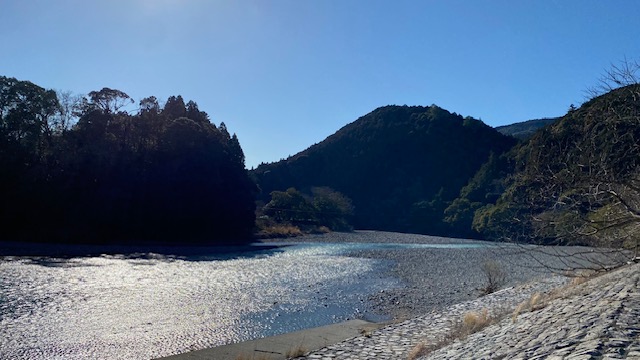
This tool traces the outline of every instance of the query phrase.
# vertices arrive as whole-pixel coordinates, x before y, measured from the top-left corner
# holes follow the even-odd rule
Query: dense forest
[[[466,228],[444,220],[444,212],[471,178],[490,157],[498,157],[516,144],[516,140],[501,134],[478,120],[449,112],[437,106],[433,105],[428,107],[412,106],[387,106],[379,108],[344,127],[327,139],[288,159],[275,163],[261,165],[251,173],[261,188],[262,201],[269,202],[272,191],[284,191],[291,187],[303,193],[309,193],[314,187],[328,187],[348,197],[353,203],[353,226],[360,229],[373,229],[445,235],[466,236],[474,235],[469,223]]]
[[[184,102],[181,96],[171,96],[162,107],[154,96],[140,100],[137,112],[131,113],[122,110],[134,102],[125,92],[107,88],[81,96],[44,89],[30,82],[0,76],[0,222],[0,238],[5,240],[57,242],[110,243],[192,243],[223,244],[248,242],[254,225],[256,186],[250,179],[244,165],[244,155],[236,136],[230,135],[224,123],[216,127],[194,101]]]

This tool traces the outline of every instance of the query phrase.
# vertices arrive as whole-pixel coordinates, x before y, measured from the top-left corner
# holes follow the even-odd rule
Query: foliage
[[[350,199],[344,195],[327,187],[315,187],[311,189],[313,196],[312,203],[315,210],[315,216],[321,226],[325,226],[334,231],[348,231],[352,230],[350,223],[350,219],[353,214],[354,208]]]
[[[263,212],[278,222],[299,223],[315,223],[316,221],[315,216],[316,210],[311,202],[301,193],[294,188],[290,188],[285,191],[273,191],[271,194],[271,201],[265,205]]]
[[[473,223],[476,213],[486,205],[495,203],[504,191],[509,180],[508,176],[512,170],[512,165],[507,152],[499,156],[491,153],[487,162],[482,165],[478,171],[460,191],[460,195],[444,210],[444,221],[450,225],[452,229],[455,229],[455,235],[476,238],[480,236],[473,225]]]
[[[273,191],[271,194],[271,201],[265,205],[262,210],[264,214],[279,224],[291,224],[297,226],[311,226],[315,228],[326,227],[334,231],[348,231],[352,230],[349,219],[353,212],[353,207],[350,199],[342,194],[327,187],[320,187],[316,188],[312,188],[312,197],[306,196],[294,188],[290,188],[285,191]]]
[[[555,124],[536,134],[529,143],[520,146],[512,152],[515,169],[511,184],[494,206],[490,205],[477,211],[473,226],[491,238],[540,243],[577,244],[600,246],[638,248],[638,228],[640,224],[640,148],[637,143],[640,138],[640,85],[635,84],[617,89],[588,101],[578,109],[572,110]]]
[[[132,114],[122,111],[124,105],[133,101],[122,91],[107,88],[89,93],[87,97],[79,98],[63,92],[61,103],[55,93],[28,82],[0,76],[0,165],[4,169],[0,176],[0,219],[2,239],[31,241],[106,242],[181,242],[220,243],[249,241],[254,222],[255,188],[244,167],[244,156],[235,135],[230,136],[225,127],[216,127],[193,101],[185,105],[172,97],[162,109],[155,97],[142,99],[138,113]]]
[[[478,120],[463,117],[433,105],[428,107],[412,106],[388,106],[379,108],[344,127],[320,143],[312,146],[304,151],[280,162],[260,165],[252,174],[262,190],[261,199],[267,202],[269,194],[292,187],[309,194],[314,187],[329,187],[343,194],[352,200],[354,208],[353,223],[356,228],[361,228],[449,235],[457,233],[450,224],[443,222],[444,211],[459,194],[460,190],[487,160],[491,153],[501,154],[515,144],[516,140],[500,134]]]

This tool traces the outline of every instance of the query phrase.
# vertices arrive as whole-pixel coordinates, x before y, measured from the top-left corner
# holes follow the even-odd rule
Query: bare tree
[[[628,59],[626,56],[616,64],[612,63],[608,69],[600,77],[597,84],[587,89],[586,92],[588,98],[593,98],[609,92],[618,88],[640,83],[640,61]]]
[[[81,106],[83,97],[79,95],[74,94],[70,91],[65,91],[57,90],[56,92],[59,104],[59,109],[58,113],[50,118],[49,126],[53,132],[59,134],[72,128],[77,121],[77,112]]]

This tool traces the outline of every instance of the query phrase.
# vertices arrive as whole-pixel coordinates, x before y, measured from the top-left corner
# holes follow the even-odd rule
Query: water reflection
[[[271,246],[257,246],[250,249],[234,249],[223,254],[205,251],[201,248],[154,252],[136,251],[89,256],[76,254],[66,258],[41,256],[0,258],[0,358],[53,359],[146,359],[327,324],[353,318],[368,317],[366,300],[370,294],[399,285],[396,279],[382,275],[390,264],[384,261],[347,256],[360,250],[426,247],[475,247],[484,245],[472,244],[445,245],[441,244],[332,244],[306,243]]]
[[[305,244],[298,246],[260,248],[250,252],[231,252],[224,254],[178,254],[136,253],[67,258],[27,257],[5,257],[0,263],[0,358],[19,358],[40,359],[63,358],[146,359],[325,324],[359,316],[364,312],[364,301],[369,293],[397,285],[394,279],[381,278],[377,275],[386,264],[378,261],[345,256],[350,247]]]

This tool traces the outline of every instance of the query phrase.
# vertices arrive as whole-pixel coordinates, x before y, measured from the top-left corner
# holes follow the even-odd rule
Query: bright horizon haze
[[[494,127],[532,119],[564,115],[571,104],[578,106],[587,99],[585,93],[609,66],[625,59],[640,59],[639,23],[640,2],[629,0],[604,1],[586,0],[480,0],[476,1],[386,0],[123,0],[96,1],[82,0],[0,0],[0,75],[31,81],[45,88],[83,94],[106,87],[124,91],[136,101],[154,95],[163,103],[170,95],[182,95],[185,101],[194,100],[216,125],[224,121],[230,132],[237,134],[246,156],[247,168],[285,158],[303,150],[378,107],[388,105],[436,105],[461,115],[475,117]]]

